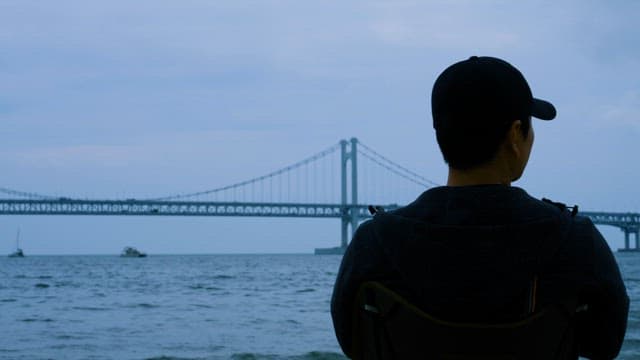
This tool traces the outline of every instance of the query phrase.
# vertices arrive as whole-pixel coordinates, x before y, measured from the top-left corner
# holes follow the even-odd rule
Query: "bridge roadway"
[[[354,208],[358,210],[358,218],[362,219],[371,217],[366,205],[315,204],[295,203],[230,202],[175,201],[125,200],[89,200],[61,198],[57,199],[35,200],[31,199],[0,199],[0,215],[108,215],[131,216],[249,216],[270,217],[302,217],[325,218],[342,218],[346,212]],[[589,217],[595,224],[606,225],[632,229],[640,228],[640,213],[588,212],[580,211],[580,215]],[[394,204],[383,206],[388,210],[396,209],[399,205]]]
[[[57,199],[0,199],[0,215],[95,215],[140,216],[224,216],[247,217],[293,217],[316,218],[341,218],[345,221],[357,214],[357,219],[366,219],[371,217],[366,205],[360,205],[285,203],[229,202],[176,201],[130,200],[89,200],[62,198]],[[640,213],[586,212],[581,211],[580,215],[589,217],[595,224],[615,226],[621,229],[625,235],[625,250],[640,250]],[[629,248],[629,238],[631,234],[635,235],[635,248]],[[399,205],[391,204],[383,207],[388,210],[396,209]]]
[[[247,202],[213,202],[191,201],[156,201],[131,199],[127,200],[87,200],[62,198],[58,199],[37,200],[29,199],[0,199],[0,215],[107,215],[130,216],[208,216],[271,217],[302,217],[325,218],[341,218],[345,216],[345,211],[349,213],[351,208],[356,208],[360,219],[370,217],[367,205],[346,206],[346,210],[340,204],[269,203]],[[397,208],[397,205],[390,205],[384,208]]]

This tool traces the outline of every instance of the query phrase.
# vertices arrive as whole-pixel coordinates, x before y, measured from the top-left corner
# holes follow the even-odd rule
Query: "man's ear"
[[[522,120],[515,120],[511,125],[508,131],[507,138],[509,150],[510,149],[518,156],[520,156],[520,143],[524,140],[522,134]]]

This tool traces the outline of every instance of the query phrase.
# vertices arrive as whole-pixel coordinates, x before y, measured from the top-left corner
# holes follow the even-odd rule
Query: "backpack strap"
[[[560,209],[562,211],[570,211],[571,217],[575,217],[578,213],[578,205],[574,205],[570,207],[565,204],[565,203],[553,201],[547,198],[542,198],[542,201],[549,204],[553,205]]]

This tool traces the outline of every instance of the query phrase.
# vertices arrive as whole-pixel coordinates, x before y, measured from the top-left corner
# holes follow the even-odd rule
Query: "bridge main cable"
[[[399,176],[407,180],[426,187],[441,186],[441,184],[437,183],[402,166],[380,154],[371,148],[359,141],[358,142],[359,146],[358,152],[370,160]],[[361,151],[362,147],[367,151]]]
[[[307,158],[290,165],[264,175],[218,188],[190,193],[179,194],[161,197],[144,199],[150,201],[164,201],[182,199],[210,194],[224,191],[263,181],[268,179],[296,169],[325,157],[335,152],[339,149],[340,145],[341,144],[337,143],[332,146]]]
[[[58,198],[57,196],[47,195],[31,192],[20,191],[6,188],[2,187],[0,187],[0,192],[10,195],[13,195],[21,197],[25,197],[31,199],[54,199]]]

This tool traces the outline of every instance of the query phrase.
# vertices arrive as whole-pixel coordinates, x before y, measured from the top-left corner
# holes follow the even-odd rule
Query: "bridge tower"
[[[349,140],[340,140],[341,154],[341,163],[340,167],[341,173],[341,200],[340,204],[341,222],[341,242],[339,247],[325,248],[315,248],[315,254],[343,254],[348,244],[349,239],[355,232],[359,223],[358,204],[357,146],[358,140],[354,137]],[[350,179],[351,197],[351,203],[348,202],[348,197],[349,181]],[[349,234],[349,226],[351,226],[351,234]],[[349,164],[350,166],[350,177],[349,174]]]
[[[354,206],[358,204],[357,194],[358,196],[357,183],[357,144],[358,140],[355,137],[350,139],[350,149],[347,149],[349,143],[345,140],[341,140],[341,206],[341,248],[344,249],[347,247],[348,239],[348,228],[351,224],[351,237],[354,234],[359,222],[357,208]],[[348,164],[349,160],[351,167],[351,204],[347,204],[348,192]]]
[[[625,227],[621,227],[621,229],[624,233],[625,238],[624,243],[624,248],[617,250],[620,251],[640,251],[640,226],[636,227],[631,227],[627,226]],[[630,237],[631,233],[635,235],[635,247],[630,247]]]

